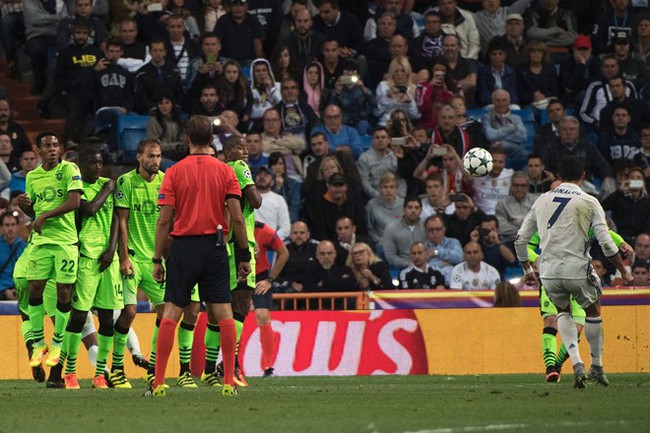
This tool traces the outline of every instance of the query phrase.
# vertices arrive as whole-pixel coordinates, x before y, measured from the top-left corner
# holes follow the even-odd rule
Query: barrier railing
[[[289,308],[295,309],[318,310],[336,310],[336,300],[342,300],[342,308],[347,309],[368,310],[368,296],[366,292],[319,292],[317,293],[295,293],[273,294],[273,299],[279,300],[280,306],[280,310],[285,310]],[[311,308],[314,304],[317,308]]]

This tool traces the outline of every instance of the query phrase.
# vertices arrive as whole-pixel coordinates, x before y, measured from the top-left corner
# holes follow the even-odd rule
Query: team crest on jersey
[[[63,177],[63,173],[59,173],[61,172],[57,173],[56,174],[56,179],[60,181],[60,179],[61,181]]]
[[[245,169],[243,172],[243,176],[247,179],[252,179],[252,177],[251,173],[249,169]]]
[[[122,200],[124,198],[124,194],[123,191],[119,190],[118,189],[115,193],[115,197],[119,200]]]
[[[472,281],[472,286],[477,287],[479,283],[479,282],[478,278],[474,278]]]

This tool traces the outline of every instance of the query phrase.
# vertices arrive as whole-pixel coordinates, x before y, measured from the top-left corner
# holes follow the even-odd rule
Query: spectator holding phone
[[[436,127],[438,123],[438,114],[441,107],[450,102],[455,93],[458,93],[459,89],[456,85],[447,64],[446,58],[440,57],[434,63],[432,67],[432,79],[428,82],[423,82],[419,84],[416,90],[416,100],[418,108],[422,115],[418,123],[418,126],[430,129]]]
[[[378,124],[382,126],[386,125],[391,113],[397,108],[402,108],[407,112],[411,121],[419,119],[421,116],[415,101],[416,86],[411,79],[412,69],[409,61],[406,57],[400,56],[393,59],[390,64],[386,79],[379,84],[376,91],[377,102],[374,112],[379,119]]]
[[[618,232],[628,244],[634,245],[634,238],[641,233],[650,233],[650,201],[645,186],[643,171],[638,168],[632,168],[629,172],[628,178],[621,183],[619,188],[604,199],[602,203],[604,210],[611,212],[611,217],[616,226]]]

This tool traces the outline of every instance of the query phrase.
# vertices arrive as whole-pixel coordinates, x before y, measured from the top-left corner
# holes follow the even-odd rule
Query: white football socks
[[[570,313],[562,312],[557,315],[557,325],[564,344],[571,359],[573,365],[579,363],[583,363],[579,352],[578,341],[578,335],[575,323]]]

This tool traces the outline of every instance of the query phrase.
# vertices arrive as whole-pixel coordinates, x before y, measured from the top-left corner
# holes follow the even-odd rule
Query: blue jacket
[[[319,124],[311,130],[311,135],[318,133],[322,133],[326,136],[329,146],[330,151],[334,152],[339,148],[345,146],[349,146],[355,160],[357,160],[363,151],[361,139],[356,129],[346,125],[342,125],[338,132],[335,134],[328,129],[323,124]]]
[[[488,65],[483,65],[478,69],[477,82],[477,105],[484,106],[492,104],[492,94],[494,90],[497,90],[495,80],[492,74],[492,68]],[[502,76],[502,88],[510,94],[511,103],[516,104],[520,103],[517,89],[517,76],[514,68],[508,65],[504,65],[504,70]]]

